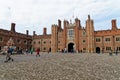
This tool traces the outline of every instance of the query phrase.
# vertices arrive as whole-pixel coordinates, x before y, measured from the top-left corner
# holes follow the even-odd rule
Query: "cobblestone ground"
[[[66,53],[68,54],[56,53],[52,53],[50,54],[44,53],[39,57],[35,57],[35,55],[15,55],[12,57],[16,60],[13,62],[3,63],[1,62],[0,65],[0,80],[120,80],[120,55],[116,56],[117,55],[110,56],[107,54],[95,54],[91,53],[91,54],[86,53],[82,54],[74,54]],[[3,56],[1,56],[0,59],[0,61],[4,60],[3,59]]]

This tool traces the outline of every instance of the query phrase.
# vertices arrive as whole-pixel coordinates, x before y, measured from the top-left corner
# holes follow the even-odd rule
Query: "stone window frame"
[[[27,44],[27,40],[24,40],[24,44]]]
[[[19,39],[17,39],[17,43],[19,43],[20,45],[21,41],[20,39]]]
[[[117,50],[120,51],[120,46],[119,47],[118,45]]]
[[[112,48],[113,47],[106,47],[106,51],[110,51]]]
[[[74,38],[74,33],[75,35],[74,30],[75,29],[68,29],[68,30],[67,34],[68,38]]]
[[[33,44],[36,44],[36,41],[33,41]]]
[[[82,33],[83,36],[86,36],[86,32],[84,30]]]
[[[45,52],[46,48],[46,47],[44,47],[43,49]]]
[[[116,37],[116,41],[119,42],[120,42],[120,37]]]
[[[83,38],[82,43],[85,44],[86,42],[85,38],[84,40]]]
[[[97,42],[101,42],[101,38],[99,37],[98,37],[94,40]]]
[[[84,52],[86,49],[87,48],[83,48]]]
[[[40,40],[39,42],[38,40],[38,44],[41,44]]]
[[[3,37],[0,37],[0,42],[3,42]]]
[[[45,44],[46,44],[46,41],[42,42]]]
[[[109,37],[105,38],[106,43],[107,42],[110,42],[112,40],[110,39],[112,38]]]

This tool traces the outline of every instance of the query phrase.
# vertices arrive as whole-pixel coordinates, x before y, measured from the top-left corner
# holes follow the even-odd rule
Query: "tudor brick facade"
[[[12,23],[11,26],[11,30],[6,30],[0,29],[0,50],[5,46],[6,46],[7,41],[11,38],[12,38],[15,44],[14,46],[16,46],[16,49],[27,49],[34,48],[35,51],[38,47],[43,52],[49,52],[47,51],[55,52],[64,50],[66,48],[68,52],[73,51],[80,52],[84,52],[91,53],[104,51],[102,52],[108,52],[111,50],[116,51],[117,48],[120,52],[120,29],[117,28],[117,24],[116,20],[112,20],[111,22],[111,26],[112,26],[110,30],[103,30],[95,31],[94,28],[94,22],[90,17],[90,15],[88,15],[88,20],[87,18],[85,27],[82,26],[80,22],[81,22],[77,17],[74,22],[75,23],[69,22],[66,20],[63,21],[63,27],[61,26],[62,24],[61,20],[58,20],[58,25],[55,24],[51,26],[51,34],[47,34],[47,28],[44,28],[43,30],[43,34],[41,35],[37,35],[34,30],[33,35],[34,36],[29,35],[29,31],[27,30],[26,29],[26,34],[19,33],[15,31],[15,23]]]
[[[22,50],[29,49],[33,46],[31,45],[32,41],[32,36],[29,35],[29,31],[27,30],[26,29],[26,34],[19,33],[15,31],[15,23],[12,23],[11,26],[11,30],[8,30],[0,29],[0,50],[1,50],[5,47],[3,46],[7,46],[7,43],[10,38],[13,40],[14,44],[13,46],[15,46],[17,50],[24,49]]]
[[[66,20],[63,21],[63,29],[61,26],[61,20],[58,20],[58,25],[55,25],[55,24],[51,26],[51,31],[53,31],[49,35],[46,33],[47,29],[45,28],[43,32],[43,35],[34,35],[33,38],[33,46],[36,50],[36,48],[40,48],[42,52],[43,51],[48,51],[50,48],[51,52],[55,52],[63,50],[66,48],[69,53],[72,49],[73,50],[77,52],[89,52],[87,53],[99,52],[103,51],[104,52],[109,52],[111,50],[115,51],[117,48],[120,52],[120,29],[117,28],[116,20],[112,20],[111,22],[112,26],[111,30],[105,30],[95,31],[94,28],[94,22],[90,17],[90,15],[88,15],[88,20],[87,18],[85,27],[82,27],[79,19],[77,18],[76,18],[74,23],[69,22]],[[44,41],[46,41],[46,44],[44,44]],[[40,41],[40,45],[39,43]]]

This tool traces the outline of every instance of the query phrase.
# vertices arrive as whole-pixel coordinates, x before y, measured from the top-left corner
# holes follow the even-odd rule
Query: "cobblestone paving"
[[[68,54],[56,53],[52,53],[50,54],[44,53],[39,57],[35,57],[35,55],[15,55],[12,57],[16,60],[14,62],[2,63],[1,61],[0,68],[0,80],[120,80],[120,55],[116,56],[117,55],[110,56],[107,54],[90,54],[86,53],[82,54],[74,54],[66,53]],[[4,60],[3,59],[3,56],[0,56],[0,61]]]

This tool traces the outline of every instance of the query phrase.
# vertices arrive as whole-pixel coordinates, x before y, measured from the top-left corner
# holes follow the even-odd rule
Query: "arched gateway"
[[[68,52],[73,52],[74,50],[74,43],[69,43],[68,46]]]
[[[100,53],[100,47],[96,47],[96,53]]]

